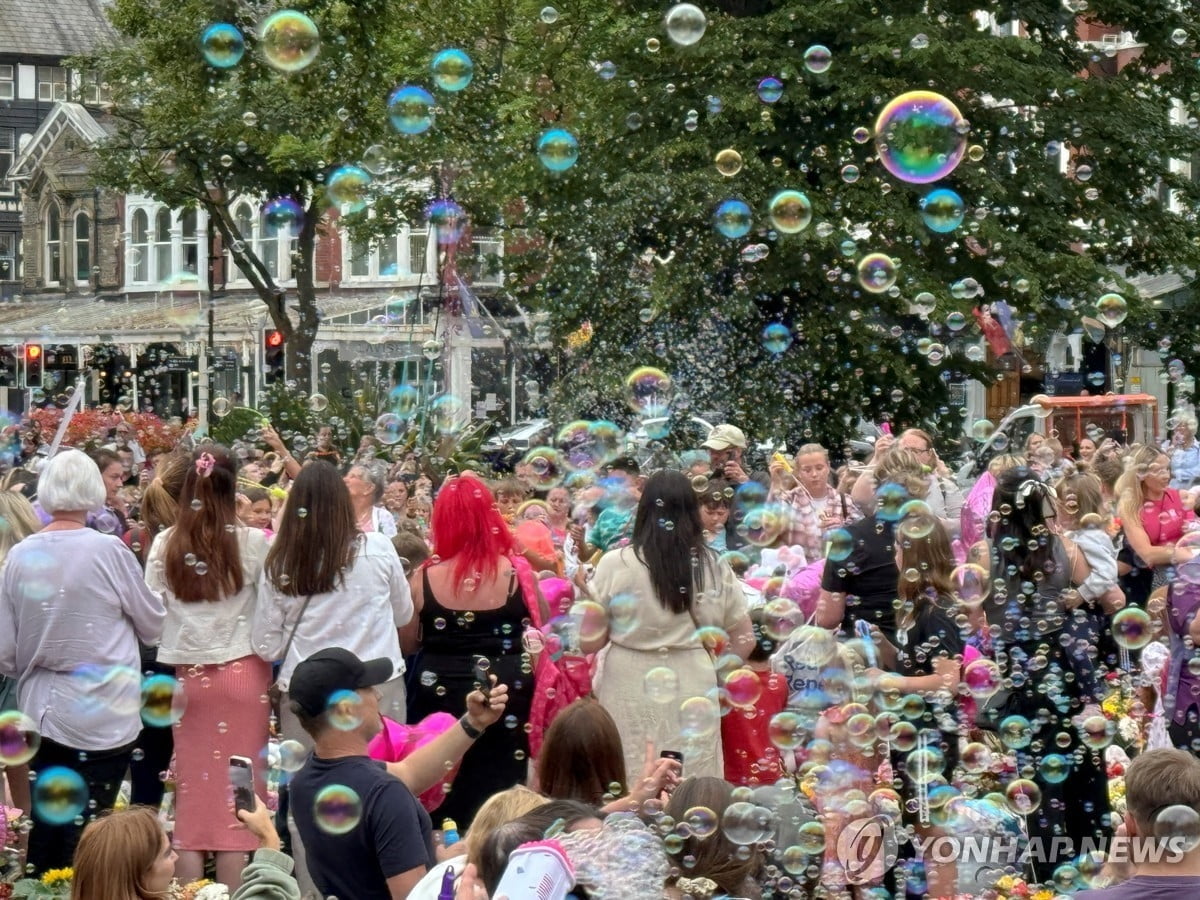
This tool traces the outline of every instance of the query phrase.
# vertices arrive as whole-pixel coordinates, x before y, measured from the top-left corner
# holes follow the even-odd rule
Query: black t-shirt
[[[846,594],[843,628],[851,634],[855,619],[863,619],[879,627],[889,640],[893,640],[895,631],[895,615],[894,602],[898,595],[899,573],[895,562],[894,523],[880,520],[874,514],[845,527],[851,537],[852,549],[848,557],[840,560],[826,559],[821,586],[825,591]]]
[[[949,602],[940,599],[937,603],[928,605],[907,630],[896,632],[897,671],[904,676],[920,676],[933,674],[935,660],[939,657],[953,658],[962,654],[966,648],[959,626],[955,623]]]
[[[292,780],[290,788],[292,813],[305,850],[309,872],[322,895],[357,900],[391,900],[386,879],[419,867],[431,867],[436,863],[430,817],[403,783],[387,773],[385,763],[359,756],[323,760],[313,753]],[[341,815],[323,828],[318,823],[317,798],[324,789],[332,787],[349,788],[360,800],[359,822],[351,827],[353,815]],[[332,791],[336,802],[347,795],[345,791]],[[333,833],[349,827],[345,833]]]

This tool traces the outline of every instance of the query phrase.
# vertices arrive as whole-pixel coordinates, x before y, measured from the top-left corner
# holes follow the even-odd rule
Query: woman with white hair
[[[46,462],[38,481],[38,501],[52,520],[39,532],[25,539],[10,550],[0,583],[0,674],[18,679],[18,705],[40,737],[32,761],[34,824],[29,840],[28,863],[34,872],[69,866],[85,817],[93,817],[113,806],[141,727],[141,687],[139,642],[158,642],[165,614],[161,599],[146,586],[136,558],[118,537],[87,528],[87,517],[104,506],[106,489],[98,466],[82,452],[67,449]]]
[[[1170,488],[1177,490],[1190,490],[1200,477],[1200,443],[1196,441],[1197,419],[1188,413],[1178,416],[1172,440],[1167,450],[1169,456],[1171,473]]]
[[[363,533],[378,532],[389,538],[396,535],[397,529],[394,517],[381,504],[386,488],[384,473],[382,466],[376,463],[355,463],[345,475],[344,481],[349,490],[359,531]]]

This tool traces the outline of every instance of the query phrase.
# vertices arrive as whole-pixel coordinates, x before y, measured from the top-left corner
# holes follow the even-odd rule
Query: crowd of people
[[[396,454],[368,439],[348,453],[325,427],[301,459],[267,426],[260,447],[189,438],[174,449],[146,455],[129,426],[82,450],[18,454],[0,486],[0,729],[10,878],[64,879],[77,900],[196,896],[185,888],[210,877],[236,897],[481,898],[497,895],[510,857],[521,848],[562,857],[575,897],[1056,897],[1200,895],[1200,529],[1194,532],[1200,471],[1194,419],[1181,414],[1164,446],[1031,435],[1024,447],[995,457],[972,484],[957,484],[925,430],[883,435],[866,462],[841,461],[817,443],[752,464],[747,435],[727,422],[671,467],[569,446],[561,459],[524,458],[511,473],[435,475],[419,454]],[[922,849],[969,835],[1011,837],[1040,850],[991,867]],[[1088,852],[1119,835],[1182,841],[1181,858],[1129,867]],[[853,851],[862,822],[878,822],[885,836],[867,860]],[[234,791],[230,760],[249,769],[254,793]]]

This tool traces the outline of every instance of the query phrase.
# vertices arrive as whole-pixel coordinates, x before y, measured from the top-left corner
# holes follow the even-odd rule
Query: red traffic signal
[[[29,388],[42,388],[43,374],[43,349],[41,345],[33,344],[25,344],[24,352],[25,386]]]
[[[26,345],[25,351],[27,360],[36,361],[42,356],[42,349],[40,345]]]
[[[285,336],[280,330],[267,330],[264,338],[266,347],[272,349],[282,347],[285,341]]]

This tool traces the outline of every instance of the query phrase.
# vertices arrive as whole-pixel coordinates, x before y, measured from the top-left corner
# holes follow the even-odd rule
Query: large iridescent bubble
[[[942,95],[929,91],[913,91],[901,95],[889,102],[880,113],[875,126],[875,141],[880,161],[891,174],[902,181],[920,184],[930,183],[946,177],[955,169],[966,153],[968,126],[955,104]]]
[[[206,28],[201,37],[201,49],[207,63],[215,68],[228,69],[238,64],[244,55],[245,49],[244,37],[238,28],[228,23],[216,23]]]
[[[288,73],[298,72],[308,67],[317,57],[320,47],[320,37],[318,29],[313,20],[303,13],[295,10],[281,10],[269,16],[262,24],[259,35],[262,52],[267,63],[277,70]]]

